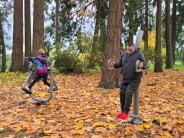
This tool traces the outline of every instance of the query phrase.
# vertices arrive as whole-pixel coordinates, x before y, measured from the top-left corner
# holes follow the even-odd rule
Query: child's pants
[[[35,84],[37,82],[41,79],[43,79],[44,84],[50,87],[50,85],[47,80],[47,76],[36,76],[28,87],[31,89]]]
[[[133,81],[125,83],[122,84],[120,94],[120,98],[121,108],[122,112],[128,113],[129,112],[132,101],[133,94],[136,92],[140,84],[140,80],[135,80],[137,81]]]

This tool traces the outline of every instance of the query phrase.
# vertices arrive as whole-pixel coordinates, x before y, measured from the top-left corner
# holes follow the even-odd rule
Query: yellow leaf
[[[106,125],[106,123],[102,122],[95,122],[93,125],[93,127],[105,127]]]
[[[144,126],[145,129],[148,129],[152,127],[152,124],[145,123]]]
[[[22,130],[22,128],[21,127],[17,127],[14,129],[16,133],[17,132],[18,132]]]
[[[163,123],[166,122],[166,118],[162,117],[157,117],[153,120],[159,120],[161,122],[159,123]]]
[[[76,130],[76,133],[74,134],[80,135],[84,135],[85,133],[85,131],[83,130]]]
[[[75,128],[77,130],[79,130],[83,128],[84,127],[83,124],[77,124]]]
[[[138,128],[139,131],[141,132],[145,131],[145,127],[144,129],[143,125],[139,125]]]
[[[152,128],[152,124],[146,123],[139,125],[138,128],[139,131],[145,131],[145,129],[149,129]]]
[[[48,123],[55,123],[57,121],[53,120],[47,120]]]
[[[116,125],[111,123],[107,123],[106,125],[107,125],[109,129],[115,129],[116,127]]]
[[[35,94],[39,97],[44,97],[48,94],[41,92],[39,94]]]

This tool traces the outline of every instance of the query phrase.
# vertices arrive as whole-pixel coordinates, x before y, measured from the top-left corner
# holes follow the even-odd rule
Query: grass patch
[[[8,83],[19,84],[24,82],[25,81],[28,74],[27,73],[13,72],[8,72],[4,73],[0,73],[0,83]]]
[[[184,66],[181,61],[176,61],[174,66],[174,70],[179,71],[184,71]],[[154,69],[154,64],[150,64],[148,70],[149,70],[153,71]],[[163,65],[163,69],[164,69],[166,65],[165,66],[165,62]]]
[[[177,61],[176,61],[174,66],[174,70],[183,71],[184,69],[184,64],[181,63],[183,62]]]

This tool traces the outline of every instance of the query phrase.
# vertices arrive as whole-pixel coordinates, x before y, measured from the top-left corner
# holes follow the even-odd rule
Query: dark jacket
[[[136,62],[137,60],[141,60],[144,64],[144,67],[142,68],[146,68],[146,63],[143,53],[139,50],[141,49],[135,49],[135,52],[132,54],[128,54],[127,51],[122,54],[118,62],[116,64],[115,62],[114,68],[119,68],[121,67],[122,78],[123,82],[128,82],[141,79],[142,75],[142,72],[136,72]]]

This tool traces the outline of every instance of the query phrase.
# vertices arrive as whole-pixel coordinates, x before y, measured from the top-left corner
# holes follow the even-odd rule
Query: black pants
[[[31,89],[35,84],[37,82],[41,79],[43,79],[44,84],[50,87],[50,85],[47,80],[47,76],[36,76],[33,80],[28,87]]]
[[[122,84],[120,92],[120,98],[121,108],[122,112],[128,113],[129,112],[132,101],[133,94],[136,92],[140,84],[140,80],[136,80],[136,81],[127,82]]]

